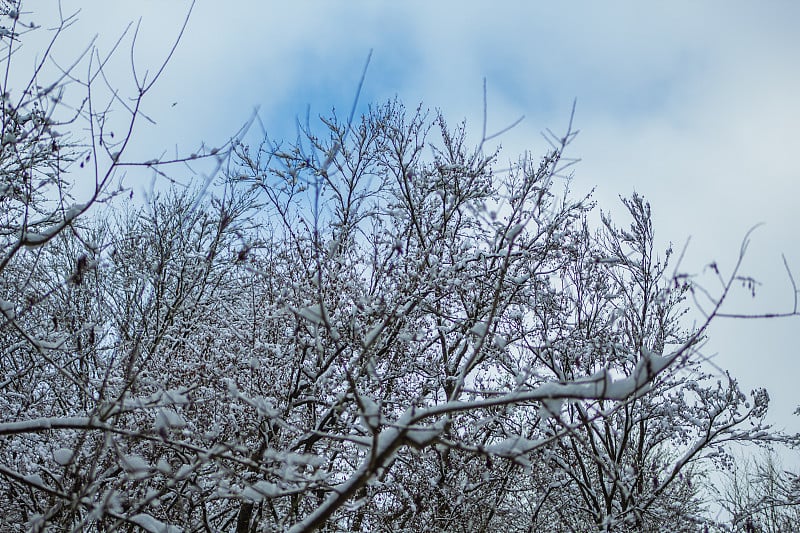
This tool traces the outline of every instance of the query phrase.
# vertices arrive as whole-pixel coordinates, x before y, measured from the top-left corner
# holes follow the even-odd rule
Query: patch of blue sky
[[[269,79],[264,80],[265,91],[263,99],[257,103],[261,113],[261,119],[267,129],[267,134],[274,140],[293,140],[296,135],[296,123],[305,124],[307,117],[313,129],[320,124],[319,116],[328,117],[334,110],[339,120],[347,120],[358,94],[354,119],[369,112],[370,106],[380,105],[396,97],[405,102],[410,108],[419,102],[406,99],[414,67],[419,61],[416,48],[399,49],[391,46],[391,41],[378,43],[374,48],[363,46],[353,46],[345,53],[317,54],[318,50],[306,50],[291,59],[302,65],[302,77],[287,80],[289,85],[275,95],[269,92]],[[361,78],[371,50],[372,54],[362,85]],[[270,73],[267,77],[272,78],[276,74]]]

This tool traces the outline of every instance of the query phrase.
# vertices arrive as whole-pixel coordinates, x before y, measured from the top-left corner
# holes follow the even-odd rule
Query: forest
[[[524,153],[510,166],[483,142],[470,145],[465,124],[451,125],[441,113],[394,100],[372,104],[366,114],[323,115],[294,141],[247,143],[238,138],[188,154],[140,161],[128,158],[148,99],[169,59],[151,77],[134,75],[133,98],[122,97],[104,76],[105,55],[91,47],[72,65],[52,69],[48,56],[73,20],[65,15],[56,29],[40,27],[18,2],[3,2],[0,43],[3,68],[0,147],[0,528],[4,531],[234,531],[238,532],[375,531],[543,531],[791,531],[800,529],[800,476],[784,470],[761,450],[798,445],[798,437],[772,429],[765,421],[770,396],[765,389],[742,391],[734,376],[706,363],[705,340],[731,292],[755,290],[756,282],[739,271],[751,237],[746,235],[736,265],[711,265],[720,282],[710,288],[682,270],[681,250],[657,248],[649,200],[622,190],[626,218],[612,219],[592,198],[571,193],[573,118],[563,133],[545,132],[551,149],[540,155]],[[144,171],[159,183],[145,200],[135,198],[125,176]],[[48,39],[33,69],[17,58],[29,38],[44,33]],[[212,170],[183,187],[186,162],[205,161]],[[795,320],[800,314],[796,305],[763,318]],[[749,469],[737,463],[740,448],[758,458]],[[795,265],[785,265],[796,303]],[[83,95],[71,104],[63,95]]]

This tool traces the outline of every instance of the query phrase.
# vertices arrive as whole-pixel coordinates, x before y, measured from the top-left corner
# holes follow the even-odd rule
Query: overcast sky
[[[559,132],[566,126],[573,99],[577,99],[576,125],[581,131],[570,155],[581,158],[571,187],[577,194],[596,188],[595,197],[604,210],[619,213],[618,195],[638,191],[651,201],[659,240],[681,247],[692,236],[682,270],[702,273],[704,265],[716,260],[724,273],[730,272],[747,229],[764,222],[754,234],[743,272],[764,282],[756,299],[736,299],[737,311],[788,311],[792,305],[792,291],[780,257],[783,252],[800,281],[800,217],[795,205],[800,194],[800,137],[796,129],[800,121],[800,3],[795,1],[745,2],[728,1],[604,2],[461,1],[315,1],[197,0],[185,35],[167,71],[144,109],[159,122],[140,137],[139,148],[157,155],[162,150],[224,143],[256,110],[273,139],[294,136],[294,121],[310,106],[312,118],[331,109],[348,112],[368,51],[374,50],[359,109],[398,95],[410,108],[420,102],[443,111],[452,124],[465,118],[477,138],[481,127],[483,77],[487,79],[489,130],[499,130],[524,114],[525,122],[501,138],[506,158],[513,159],[524,149],[540,155],[548,148],[539,133],[547,127]],[[797,384],[800,373],[800,318],[773,321],[720,321],[712,330],[706,352],[738,378],[746,391],[764,385],[773,399],[771,419],[791,431],[800,431],[800,417],[790,415],[800,401]],[[66,58],[99,32],[98,45],[106,51],[130,21],[142,19],[135,57],[140,69],[156,68],[176,34],[190,3],[176,0],[140,0],[128,2],[62,0],[65,12],[82,8],[79,21],[57,51]],[[116,58],[115,83],[127,84],[130,60],[127,51]]]

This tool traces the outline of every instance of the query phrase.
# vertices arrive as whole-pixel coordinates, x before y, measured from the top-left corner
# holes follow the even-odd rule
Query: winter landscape
[[[629,2],[561,7],[512,2],[492,10],[470,4],[296,3],[129,2],[1,1],[0,10],[0,531],[293,532],[655,532],[660,531],[787,532],[800,530],[800,397],[796,392],[800,262],[795,205],[800,181],[795,125],[800,116],[794,3],[679,5],[648,10]]]

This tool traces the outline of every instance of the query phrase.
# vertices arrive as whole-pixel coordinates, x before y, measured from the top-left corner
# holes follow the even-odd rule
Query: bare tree
[[[741,457],[722,473],[722,482],[713,488],[716,499],[729,518],[720,524],[720,529],[731,531],[772,533],[797,530],[800,525],[800,493],[797,473],[784,470],[776,453],[769,449],[759,456],[749,458]]]

